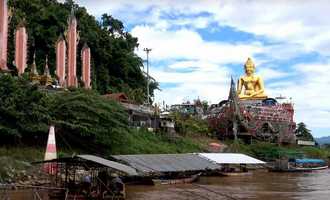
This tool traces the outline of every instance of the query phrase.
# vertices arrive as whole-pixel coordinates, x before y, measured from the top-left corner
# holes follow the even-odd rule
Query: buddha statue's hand
[[[256,92],[253,92],[248,96],[253,97],[254,97],[258,95]]]

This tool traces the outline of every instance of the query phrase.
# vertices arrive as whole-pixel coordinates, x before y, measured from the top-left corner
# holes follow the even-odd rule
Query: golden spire
[[[48,56],[46,56],[45,65],[43,78],[42,76],[42,84],[47,86],[52,84],[52,78],[49,71],[48,62]]]
[[[36,60],[36,56],[35,51],[33,57],[33,62],[31,68],[31,73],[30,71],[31,75],[39,76],[37,75],[39,75],[37,69],[36,63],[35,58]]]
[[[29,74],[30,78],[30,79],[32,83],[36,83],[39,84],[40,78],[39,74],[38,73],[36,63],[35,61],[36,55],[34,51],[33,62],[31,67],[30,76]]]
[[[44,76],[50,76],[50,74],[48,64],[48,56],[46,56],[45,65],[44,72]]]

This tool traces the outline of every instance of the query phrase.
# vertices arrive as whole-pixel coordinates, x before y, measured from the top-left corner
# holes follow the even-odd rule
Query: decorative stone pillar
[[[76,67],[76,63],[77,45],[77,21],[74,15],[73,11],[72,11],[68,21],[69,25],[68,26],[67,38],[68,46],[68,63],[67,82],[67,86],[70,87],[77,87]]]
[[[84,88],[89,89],[91,88],[91,54],[90,49],[87,45],[86,42],[83,47],[81,52],[82,64],[82,80],[84,83]]]
[[[59,85],[63,87],[65,86],[65,76],[66,72],[65,68],[66,60],[66,45],[65,40],[64,40],[62,35],[61,35],[56,43],[56,76],[58,77]]]
[[[0,71],[3,70],[7,70],[7,47],[8,29],[8,13],[7,0],[0,0]]]
[[[15,34],[15,64],[17,68],[18,72],[18,75],[20,75],[24,73],[26,67],[27,49],[27,42],[28,34],[27,36],[25,25],[24,27],[23,23],[20,23],[17,28]]]

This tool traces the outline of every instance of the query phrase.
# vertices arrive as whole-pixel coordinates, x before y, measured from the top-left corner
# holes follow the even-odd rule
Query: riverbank
[[[126,133],[122,135],[123,140],[118,142],[111,148],[111,152],[100,156],[107,158],[109,155],[128,154],[161,154],[182,153],[209,152],[209,143],[214,142],[222,143],[212,137],[198,135],[181,137],[181,136],[173,138],[162,134],[149,132],[145,130],[132,129],[128,134]],[[323,149],[315,147],[283,146],[262,142],[254,142],[251,144],[245,144],[239,141],[225,141],[222,144],[224,152],[228,152],[243,153],[264,161],[272,161],[281,157],[293,157],[302,156],[312,158],[320,158],[329,161],[330,151],[329,149]],[[14,182],[23,177],[32,177],[33,174],[40,169],[35,169],[31,162],[42,160],[44,156],[45,149],[37,146],[27,146],[19,147],[8,146],[4,147],[0,147],[0,182]],[[58,145],[58,156],[69,156],[75,154],[89,154],[98,150],[96,149],[71,149]]]
[[[117,141],[112,147],[110,152],[101,156],[106,158],[110,155],[125,154],[133,154],[178,153],[183,153],[202,152],[206,151],[208,141],[213,140],[205,137],[192,138],[190,137],[181,137],[171,138],[162,134],[152,133],[142,129],[138,130],[133,128],[129,133],[130,134],[123,133],[121,141]],[[31,162],[43,160],[45,149],[39,146],[7,146],[0,147],[0,182],[16,182],[22,177],[32,177],[33,174],[40,170],[31,165]],[[80,148],[72,149],[62,143],[57,145],[58,156],[70,156],[76,154],[92,154],[98,150],[97,147],[91,149],[91,145],[84,149]]]

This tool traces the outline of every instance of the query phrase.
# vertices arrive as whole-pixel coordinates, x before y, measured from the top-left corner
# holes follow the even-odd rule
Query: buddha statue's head
[[[252,60],[251,58],[248,58],[244,66],[245,71],[246,75],[252,75],[254,73],[255,69],[255,65]]]

